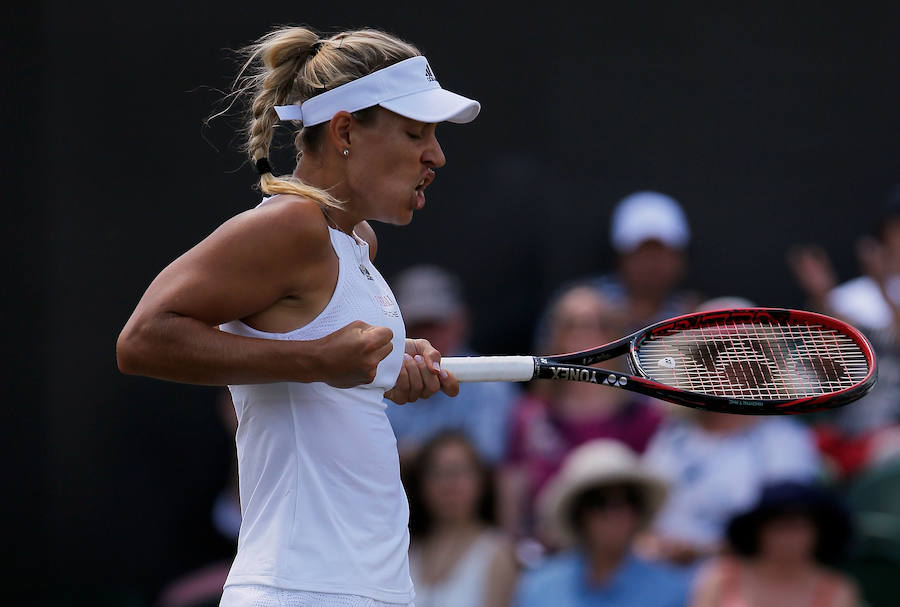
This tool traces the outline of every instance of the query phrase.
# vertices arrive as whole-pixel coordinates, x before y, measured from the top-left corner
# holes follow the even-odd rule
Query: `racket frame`
[[[808,413],[839,407],[859,399],[871,390],[877,380],[877,363],[873,348],[864,335],[854,327],[838,319],[814,312],[781,308],[754,307],[750,308],[722,309],[687,314],[658,322],[613,342],[587,350],[556,355],[533,357],[534,369],[531,379],[567,380],[594,383],[623,389],[693,408],[712,411],[753,415],[778,415]],[[713,324],[760,323],[784,324],[792,320],[807,324],[816,324],[836,330],[848,336],[859,346],[865,357],[869,372],[862,380],[847,388],[826,394],[789,399],[752,399],[716,396],[683,390],[656,381],[642,368],[638,354],[643,341],[673,330],[689,330]],[[626,355],[631,374],[599,368],[592,365]],[[521,359],[526,357],[507,357]]]

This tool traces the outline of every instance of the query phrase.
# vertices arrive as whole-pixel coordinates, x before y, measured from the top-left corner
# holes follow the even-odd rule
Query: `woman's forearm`
[[[117,359],[120,370],[127,374],[142,375],[176,382],[207,385],[226,385],[283,382],[324,382],[335,387],[344,388],[371,383],[377,374],[378,365],[391,351],[392,332],[388,328],[369,325],[361,321],[355,321],[322,338],[309,341],[265,339],[239,336],[224,332],[193,318],[172,313],[161,313],[155,316],[135,316],[127,323],[117,342]]]
[[[157,318],[130,322],[120,334],[117,344],[117,359],[120,370],[127,374],[142,375],[170,381],[206,385],[249,384],[288,381],[315,381],[321,373],[316,356],[316,342],[261,339],[234,335],[209,326],[198,320],[175,314],[167,314]]]

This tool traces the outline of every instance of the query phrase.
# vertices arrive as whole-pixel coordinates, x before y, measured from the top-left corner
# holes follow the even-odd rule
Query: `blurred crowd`
[[[869,234],[860,236],[856,253],[860,276],[840,282],[822,243],[799,244],[788,252],[785,262],[809,300],[805,308],[845,319],[869,336],[879,361],[879,380],[872,392],[856,403],[821,414],[769,418],[704,412],[621,391],[577,382],[464,383],[455,399],[441,394],[403,407],[388,402],[387,413],[395,432],[410,506],[410,562],[418,607],[654,606],[659,607],[879,607],[898,604],[900,590],[900,494],[900,187],[888,193]],[[681,203],[662,192],[638,191],[617,202],[608,234],[617,256],[612,271],[558,285],[535,324],[533,354],[550,354],[580,350],[615,340],[654,321],[697,310],[755,305],[741,293],[698,293],[686,285],[692,227]],[[469,301],[462,280],[446,268],[424,265],[409,267],[390,281],[411,336],[426,338],[446,356],[475,355],[469,331],[482,303]],[[216,606],[229,562],[210,564],[172,581],[159,598],[158,607]],[[241,515],[234,486],[228,485],[211,509],[211,519],[223,535],[235,541]],[[233,430],[227,391],[221,401],[226,430]]]

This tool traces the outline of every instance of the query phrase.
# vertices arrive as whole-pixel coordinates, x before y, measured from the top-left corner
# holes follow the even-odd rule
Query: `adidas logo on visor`
[[[426,78],[429,82],[433,82],[437,80],[436,79],[429,65],[426,62],[425,70],[425,74]]]

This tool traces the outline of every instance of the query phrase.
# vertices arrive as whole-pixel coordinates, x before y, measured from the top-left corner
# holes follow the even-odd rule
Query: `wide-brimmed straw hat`
[[[598,488],[623,485],[631,486],[638,490],[641,501],[642,526],[647,526],[662,504],[667,494],[667,486],[664,480],[644,468],[636,453],[620,441],[609,439],[597,439],[583,444],[568,455],[560,470],[548,483],[537,497],[537,509],[547,534],[555,541],[563,545],[568,545],[578,542],[577,530],[573,528],[572,510],[578,499],[584,492]]]

